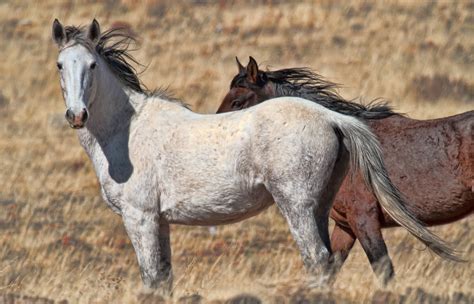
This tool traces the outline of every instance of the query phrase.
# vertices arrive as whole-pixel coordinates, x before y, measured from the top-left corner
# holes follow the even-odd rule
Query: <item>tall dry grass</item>
[[[198,112],[214,112],[228,87],[229,81],[236,71],[234,55],[244,60],[250,55],[272,68],[308,65],[333,81],[345,84],[340,93],[348,98],[364,96],[367,101],[380,96],[390,99],[398,110],[417,118],[440,117],[474,109],[474,100],[474,6],[472,2],[440,3],[403,1],[319,2],[241,1],[103,1],[48,1],[33,2],[4,1],[0,3],[1,36],[0,91],[0,260],[0,294],[19,294],[75,302],[136,302],[139,298],[141,284],[133,250],[118,217],[102,203],[94,172],[73,131],[63,121],[64,108],[55,67],[57,51],[50,38],[51,22],[56,17],[66,24],[88,24],[95,16],[104,28],[117,24],[129,25],[139,39],[138,60],[147,66],[142,78],[148,87],[168,86]],[[216,236],[211,236],[206,228],[173,226],[172,233],[173,262],[175,274],[175,300],[187,295],[198,294],[207,300],[226,299],[241,293],[251,294],[266,302],[298,300],[315,293],[304,287],[305,276],[297,249],[282,218],[274,208],[261,215],[241,223],[218,228]],[[430,294],[455,301],[456,293],[473,293],[474,271],[472,262],[456,264],[436,258],[403,229],[392,229],[383,232],[397,271],[397,280],[386,289],[396,294],[403,294],[419,288]],[[330,295],[341,302],[368,302],[379,288],[362,250],[356,245]],[[469,260],[474,257],[472,217],[449,225],[433,228],[441,236],[457,244]]]

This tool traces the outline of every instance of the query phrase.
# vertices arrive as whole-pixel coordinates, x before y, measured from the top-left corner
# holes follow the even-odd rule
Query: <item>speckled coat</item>
[[[113,210],[122,216],[125,227],[134,247],[145,286],[169,291],[172,281],[169,224],[208,225],[231,223],[253,216],[275,202],[285,217],[307,268],[317,283],[329,277],[329,251],[328,218],[333,199],[346,173],[350,157],[354,169],[358,168],[389,214],[418,237],[431,245],[434,250],[449,251],[439,239],[421,226],[405,208],[400,194],[387,177],[378,142],[365,124],[354,118],[334,112],[304,99],[288,97],[276,99],[244,111],[219,115],[204,115],[195,113],[161,94],[150,94],[137,86],[137,77],[125,61],[106,57],[115,51],[101,52],[100,25],[94,20],[90,27],[83,30],[71,27],[64,29],[57,19],[53,24],[53,38],[60,48],[57,64],[66,107],[66,117],[71,126],[78,129],[79,141],[91,159],[99,181],[104,199]]]

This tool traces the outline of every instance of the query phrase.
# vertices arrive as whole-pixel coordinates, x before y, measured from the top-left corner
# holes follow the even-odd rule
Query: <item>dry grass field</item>
[[[104,29],[114,25],[128,25],[139,40],[135,57],[147,66],[141,78],[148,87],[168,87],[196,111],[206,113],[215,111],[236,71],[234,56],[238,55],[245,63],[249,54],[270,68],[309,66],[329,79],[345,85],[339,93],[348,98],[363,96],[368,101],[377,97],[387,97],[398,110],[416,118],[424,119],[446,116],[474,109],[474,2],[376,1],[224,1],[107,0],[100,3],[96,1],[8,1],[0,1],[0,163],[0,303],[27,302],[48,303],[47,299],[72,303],[133,303],[146,300],[141,295],[141,282],[134,252],[119,218],[102,201],[93,168],[79,144],[74,130],[68,128],[63,118],[65,111],[55,64],[57,50],[51,39],[51,24],[56,16],[65,24],[88,24],[95,16]],[[460,264],[444,261],[429,252],[403,229],[387,229],[384,233],[396,270],[396,280],[386,288],[380,287],[372,273],[365,255],[357,243],[332,290],[310,290],[305,287],[305,276],[299,254],[284,221],[274,207],[259,216],[234,225],[219,227],[212,237],[204,227],[172,226],[172,245],[175,276],[174,297],[166,301],[185,303],[211,302],[244,303],[235,296],[246,294],[248,303],[362,303],[367,302],[396,303],[398,295],[404,295],[406,303],[474,302],[474,266],[472,262]],[[474,223],[471,216],[453,224],[432,228],[440,235],[458,245],[468,259],[474,260]]]

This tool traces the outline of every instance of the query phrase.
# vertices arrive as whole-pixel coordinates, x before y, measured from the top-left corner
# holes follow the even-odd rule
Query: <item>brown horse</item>
[[[365,119],[368,124],[380,140],[390,177],[398,188],[407,196],[407,208],[428,226],[449,223],[471,214],[474,208],[474,111],[440,119],[422,121],[408,118],[395,113],[385,103],[366,106],[346,101],[334,91],[335,85],[306,69],[298,68],[264,72],[258,69],[256,61],[250,56],[250,62],[245,69],[237,59],[239,72],[232,81],[230,90],[219,107],[218,113],[237,110],[249,107],[274,97],[285,96],[296,96],[305,98],[321,104],[335,111]],[[336,224],[331,237],[332,250],[339,263],[335,264],[336,271],[340,268],[357,238],[365,251],[374,271],[385,285],[393,276],[394,272],[381,231],[382,228],[399,226],[381,208],[376,198],[367,188],[361,177],[357,175],[349,175],[344,181],[334,202],[331,215]]]

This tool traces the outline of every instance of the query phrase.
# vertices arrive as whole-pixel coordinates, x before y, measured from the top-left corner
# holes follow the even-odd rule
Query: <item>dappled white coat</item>
[[[104,199],[114,211],[121,215],[137,255],[144,284],[149,287],[169,289],[172,281],[169,224],[208,225],[231,223],[253,216],[275,202],[285,217],[302,254],[303,260],[310,273],[320,278],[327,277],[329,260],[328,216],[332,201],[346,173],[350,156],[353,165],[359,168],[384,208],[392,217],[422,240],[428,240],[435,245],[437,240],[408,213],[398,192],[388,179],[377,140],[364,124],[357,119],[334,112],[307,100],[291,97],[278,98],[242,111],[216,115],[197,114],[162,94],[151,95],[134,90],[125,84],[95,49],[100,31],[96,20],[78,41],[68,38],[65,30],[59,22],[53,23],[53,37],[60,48],[58,64],[65,103],[71,117],[86,113],[83,125],[69,120],[72,126],[78,128],[79,140],[92,161],[101,186]]]

